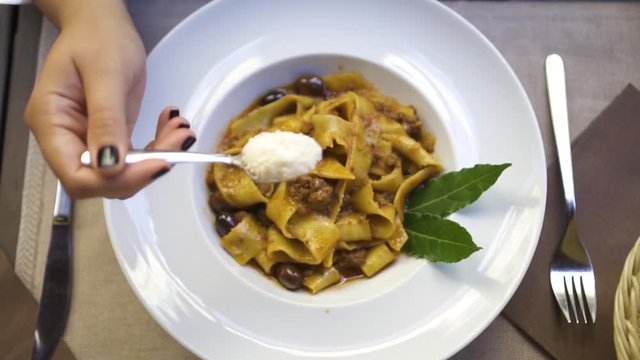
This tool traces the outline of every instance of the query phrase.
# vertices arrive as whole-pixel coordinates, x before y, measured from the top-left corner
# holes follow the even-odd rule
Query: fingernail
[[[184,142],[181,147],[181,150],[184,151],[188,150],[191,146],[195,143],[196,139],[195,137],[188,137]]]
[[[186,129],[190,128],[190,125],[186,123],[182,123],[177,127],[180,128],[188,128]]]
[[[153,180],[154,180],[164,175],[170,171],[170,168],[163,168],[154,174],[151,178]]]
[[[107,145],[100,148],[98,152],[98,167],[103,168],[114,166],[118,164],[119,160],[119,155],[118,150],[115,146],[111,145]]]
[[[180,114],[179,109],[171,109],[169,113],[169,119],[172,119],[176,117],[180,116]]]

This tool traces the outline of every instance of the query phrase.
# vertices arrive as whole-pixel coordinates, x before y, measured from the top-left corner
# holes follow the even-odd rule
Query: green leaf
[[[405,229],[408,235],[408,239],[402,250],[412,256],[425,258],[432,262],[443,262],[448,263],[457,262],[466,258],[475,252],[481,249],[473,241],[466,229],[455,222],[435,216],[427,214],[411,213],[406,213],[404,220]]]
[[[433,180],[426,182],[424,186],[413,193],[408,201],[407,212],[426,214],[430,214],[441,217],[445,217],[454,212],[477,200],[483,192],[493,185],[504,170],[512,165],[507,163],[498,165],[486,164],[480,164],[476,165],[472,168],[466,168],[456,172],[451,172],[443,175]]]

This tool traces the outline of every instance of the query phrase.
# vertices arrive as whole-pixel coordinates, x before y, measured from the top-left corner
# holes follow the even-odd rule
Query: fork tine
[[[569,305],[567,299],[567,294],[565,281],[563,276],[556,274],[550,273],[550,280],[553,292],[556,300],[564,316],[568,323],[572,323],[569,311]]]
[[[564,277],[566,293],[568,298],[568,300],[571,306],[570,310],[572,310],[571,313],[572,314],[574,318],[576,323],[579,324],[580,322],[578,312],[576,308],[575,291],[575,285],[573,279],[573,277],[568,277]],[[567,279],[569,282],[569,284],[567,284]]]
[[[582,277],[577,275],[571,277],[573,288],[573,302],[578,304],[577,308],[576,315],[576,322],[579,323],[581,318],[586,325],[588,321],[586,316],[585,307],[583,296]],[[579,317],[581,311],[582,318]]]
[[[586,273],[582,276],[585,298],[586,298],[589,311],[591,318],[591,322],[595,323],[596,319],[597,307],[596,297],[595,280],[593,272]]]

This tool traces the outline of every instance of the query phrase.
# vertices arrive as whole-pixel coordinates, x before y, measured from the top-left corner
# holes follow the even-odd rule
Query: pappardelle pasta
[[[286,131],[305,134],[314,138],[323,149],[322,159],[311,173],[287,182],[271,184],[256,183],[242,170],[231,165],[217,164],[210,166],[206,179],[210,192],[209,203],[216,216],[215,226],[225,250],[241,265],[252,264],[290,290],[304,288],[312,293],[355,278],[371,277],[396,260],[407,236],[402,224],[405,199],[412,190],[441,171],[443,166],[433,157],[435,138],[425,131],[415,109],[379,92],[358,73],[344,72],[319,77],[313,76],[302,77],[292,84],[269,92],[230,122],[217,150],[233,155],[239,153],[250,138],[261,132]]]

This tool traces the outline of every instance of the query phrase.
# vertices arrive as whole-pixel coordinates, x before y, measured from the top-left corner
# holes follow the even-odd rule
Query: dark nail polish
[[[163,168],[157,172],[152,176],[152,180],[154,180],[164,175],[170,171],[170,168]]]
[[[190,125],[186,123],[183,123],[179,125],[178,128],[188,128],[186,129],[190,128]]]
[[[188,137],[184,142],[181,147],[181,150],[184,151],[188,150],[191,146],[195,143],[196,139],[195,137]]]
[[[180,116],[180,114],[179,109],[171,109],[169,113],[169,119],[172,119],[176,117]]]
[[[97,155],[98,159],[97,160],[98,167],[103,168],[114,166],[118,164],[119,160],[119,155],[118,150],[115,146],[111,145],[107,145],[100,148]]]

